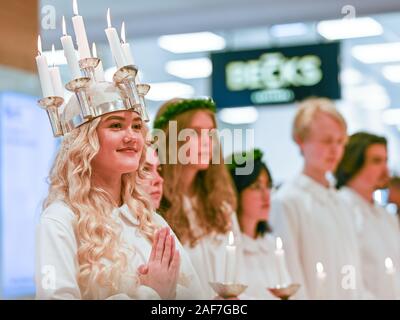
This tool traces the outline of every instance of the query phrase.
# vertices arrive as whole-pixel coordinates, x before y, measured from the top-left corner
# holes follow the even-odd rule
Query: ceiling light
[[[393,42],[389,43],[385,43],[365,45],[360,45],[352,47],[352,55],[357,59],[364,63],[370,64],[373,63],[384,63],[389,62],[400,61],[400,42]]]
[[[273,25],[270,30],[270,34],[275,37],[277,38],[282,37],[287,37],[300,36],[306,34],[308,31],[307,25],[303,23],[292,23],[288,24],[285,24]]]
[[[208,51],[221,50],[225,48],[225,40],[220,36],[214,33],[208,32],[200,32],[198,33],[190,33],[184,34],[168,35],[162,36],[158,38],[158,45],[162,48],[171,52],[176,53],[182,53],[195,52]]]
[[[383,33],[383,29],[381,25],[375,20],[366,16],[365,18],[356,18],[348,19],[332,20],[322,21],[317,24],[317,31],[324,37],[329,40],[333,40],[355,38],[373,36],[381,35]]]
[[[390,81],[396,83],[400,83],[400,64],[396,64],[398,65],[389,65],[382,68],[382,72],[385,78]]]
[[[342,70],[340,74],[340,77],[342,84],[346,85],[350,85],[353,86],[359,84],[363,81],[363,76],[360,71],[357,70],[352,68],[347,68],[343,70]]]
[[[171,99],[176,97],[183,98],[189,98],[193,97],[194,93],[194,88],[191,86],[183,83],[177,82],[161,82],[157,83],[150,83],[150,92],[146,95],[146,99],[157,101],[163,101]]]
[[[400,123],[400,109],[387,109],[389,110],[385,110],[382,114],[382,121],[387,125],[399,125]]]
[[[206,78],[210,76],[212,72],[212,66],[211,62],[209,58],[197,58],[199,59],[176,60],[167,62],[165,69],[171,75],[185,79]]]
[[[256,122],[258,118],[258,112],[256,108],[254,107],[248,106],[250,107],[245,107],[225,108],[221,109],[218,114],[221,121],[231,124],[250,124]]]

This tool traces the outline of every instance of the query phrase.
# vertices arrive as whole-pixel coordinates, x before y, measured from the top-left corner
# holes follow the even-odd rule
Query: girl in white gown
[[[143,168],[145,153],[143,125],[141,115],[124,101],[119,90],[112,83],[100,82],[92,85],[87,91],[98,116],[88,120],[82,120],[80,105],[75,96],[70,99],[61,116],[63,127],[67,129],[49,177],[50,187],[37,231],[36,252],[36,282],[38,299],[188,299],[202,298],[198,277],[184,250],[164,219],[150,209],[149,198],[138,181],[147,177]],[[77,119],[81,119],[81,124],[75,125]]]
[[[165,137],[165,143],[159,144],[158,152],[162,166],[162,174],[164,181],[164,191],[160,209],[161,214],[172,227],[188,253],[199,275],[203,291],[209,299],[216,296],[208,282],[225,282],[225,261],[229,232],[233,231],[235,244],[238,248],[237,253],[237,261],[235,282],[244,282],[244,277],[241,266],[243,262],[240,247],[240,231],[235,212],[235,198],[228,172],[224,164],[220,145],[216,136],[212,136],[212,132],[216,129],[215,106],[211,100],[205,99],[174,99],[165,103],[159,110],[155,120],[154,127],[159,130],[160,135]]]
[[[280,280],[277,262],[275,256],[275,246],[276,240],[269,225],[270,195],[272,184],[272,177],[266,165],[262,160],[263,153],[260,150],[256,149],[241,155],[247,162],[253,161],[253,170],[248,174],[242,174],[237,170],[246,164],[239,165],[235,162],[235,154],[227,159],[228,166],[237,191],[238,207],[237,213],[240,226],[242,233],[242,239],[248,286],[246,293],[250,296],[257,299],[277,299],[269,292],[268,288],[273,288],[284,285]],[[285,274],[287,283],[289,285],[290,279],[285,265],[284,270],[280,271]]]

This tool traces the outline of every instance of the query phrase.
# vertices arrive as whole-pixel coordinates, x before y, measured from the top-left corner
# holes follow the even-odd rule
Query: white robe
[[[36,252],[36,299],[82,299],[82,293],[77,281],[79,269],[77,254],[77,243],[75,223],[76,218],[72,210],[63,202],[59,201],[53,203],[43,212],[37,229]],[[127,204],[113,210],[112,215],[122,228],[121,238],[124,244],[123,249],[128,259],[128,268],[121,276],[117,294],[112,294],[110,290],[95,283],[90,285],[90,298],[95,299],[161,299],[156,291],[146,285],[141,285],[137,280],[137,267],[148,262],[152,246],[151,242],[138,230],[138,219],[131,214]],[[181,263],[177,291],[177,299],[197,299],[203,298],[198,277],[189,259],[176,237],[177,250],[181,253]],[[168,226],[162,217],[154,212],[152,221],[156,224],[163,227]],[[109,260],[103,260],[104,264],[110,264]]]
[[[338,192],[352,210],[357,231],[360,247],[362,263],[362,270],[364,285],[373,295],[377,299],[394,299],[399,298],[400,292],[400,275],[397,271],[392,277],[386,273],[385,262],[386,257],[390,257],[398,271],[400,267],[400,232],[398,222],[395,216],[391,216],[385,209],[376,204],[369,203],[351,188],[344,187]]]
[[[275,288],[279,282],[277,270],[277,266],[275,256],[275,237],[267,234],[256,239],[251,238],[245,234],[242,234],[242,242],[243,246],[246,272],[248,284],[247,294],[256,299],[262,300],[267,299],[278,299],[268,291],[268,288]]]
[[[213,233],[202,238],[192,247],[187,244],[183,244],[199,276],[201,285],[205,296],[210,299],[214,298],[216,294],[208,283],[211,282],[219,282],[223,283],[225,281],[226,261],[226,247],[229,242],[228,234],[219,234]],[[236,282],[243,284],[246,284],[246,278],[244,273],[243,254],[241,243],[241,234],[236,215],[233,211],[232,216],[232,231],[234,235],[236,250],[237,265],[236,266]],[[184,195],[183,200],[184,210],[188,217],[192,231],[193,233],[197,229],[196,214],[190,200]],[[245,295],[242,295],[241,298],[249,298]]]
[[[365,297],[360,272],[360,259],[357,239],[350,211],[339,197],[337,192],[333,187],[327,188],[305,175],[300,173],[294,180],[283,185],[272,198],[271,217],[271,224],[276,236],[280,236],[283,241],[283,247],[286,252],[288,269],[294,283],[301,283],[301,288],[293,298],[302,299],[360,299]],[[316,262],[322,262],[326,275],[325,281],[319,281],[316,275]],[[345,277],[349,274],[354,271],[356,275],[351,278]],[[352,286],[354,282],[349,283],[348,280],[355,280],[355,287]]]

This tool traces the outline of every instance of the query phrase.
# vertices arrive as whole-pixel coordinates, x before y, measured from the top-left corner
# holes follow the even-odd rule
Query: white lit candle
[[[95,69],[95,75],[96,81],[105,81],[103,65],[102,66],[102,62],[100,59],[99,63]],[[97,58],[97,51],[95,43],[93,43],[92,46],[92,56],[95,58]]]
[[[110,9],[108,9],[107,12],[107,23],[108,27],[105,31],[110,47],[111,51],[116,63],[118,69],[126,65],[119,38],[118,34],[115,28],[113,28],[111,24]]]
[[[322,263],[321,262],[317,262],[316,265],[316,275],[317,279],[316,294],[316,299],[322,299],[324,298],[325,284],[326,280],[326,276],[327,276]]]
[[[134,65],[134,60],[131,52],[129,43],[126,42],[125,24],[123,21],[121,29],[121,38],[122,42],[121,46],[125,60],[125,61],[127,64],[128,65]]]
[[[227,246],[226,247],[226,251],[225,272],[225,283],[235,283],[236,269],[237,262],[236,261],[236,247],[234,244],[234,236],[232,231],[230,231],[229,236],[229,242]]]
[[[78,46],[78,50],[80,58],[80,59],[89,58],[91,57],[89,45],[87,38],[83,17],[79,15],[77,3],[77,0],[73,0],[73,11],[74,15],[72,18],[73,25],[76,39]]]
[[[285,253],[283,249],[283,245],[282,240],[279,236],[278,238],[277,236],[276,241],[275,258],[276,262],[278,277],[278,282],[277,287],[285,287],[289,286],[291,281],[286,265],[285,257]]]
[[[63,47],[64,53],[64,55],[66,58],[71,75],[71,79],[76,79],[81,77],[81,72],[80,70],[78,61],[73,43],[72,38],[71,36],[67,35],[65,20],[64,15],[62,18],[62,31],[63,35],[60,39]]]
[[[52,52],[53,66],[49,68],[50,75],[55,96],[62,97],[63,99],[64,95],[64,91],[61,78],[60,73],[59,67],[54,64],[55,55],[55,51],[54,44],[52,46]]]
[[[43,97],[47,97],[54,96],[54,92],[50,74],[46,58],[42,53],[42,48],[40,36],[39,34],[37,43],[38,49],[38,55],[36,56],[36,60],[38,72],[42,90],[43,96]]]
[[[386,272],[392,293],[391,294],[392,298],[397,299],[397,293],[398,295],[396,288],[396,270],[393,264],[392,258],[388,257],[385,260],[385,266]]]

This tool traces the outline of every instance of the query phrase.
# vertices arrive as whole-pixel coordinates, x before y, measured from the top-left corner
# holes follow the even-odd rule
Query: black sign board
[[[212,78],[212,96],[219,108],[255,105],[266,105],[288,103],[301,100],[310,96],[327,97],[333,99],[339,99],[341,95],[339,83],[339,62],[340,44],[335,42],[325,44],[285,47],[229,52],[212,53],[211,57],[213,69]]]

